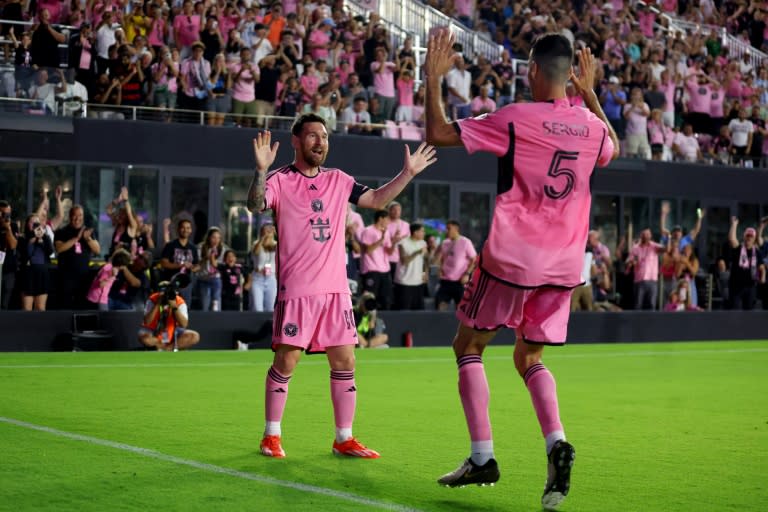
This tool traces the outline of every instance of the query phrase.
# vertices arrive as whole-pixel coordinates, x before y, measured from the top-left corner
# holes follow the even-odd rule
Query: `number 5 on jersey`
[[[576,177],[575,172],[571,169],[562,165],[568,165],[568,161],[577,161],[580,152],[557,150],[554,154],[547,175],[556,178],[564,177],[565,179],[563,189],[557,190],[553,185],[545,185],[544,190],[545,194],[549,197],[556,200],[563,199],[570,194],[573,190]],[[558,183],[563,183],[561,179]]]

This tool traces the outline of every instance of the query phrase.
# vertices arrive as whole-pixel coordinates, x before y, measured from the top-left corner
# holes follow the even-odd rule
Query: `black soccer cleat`
[[[472,461],[471,458],[467,458],[457,469],[452,472],[445,475],[438,479],[438,484],[449,487],[463,487],[471,484],[482,486],[493,485],[500,479],[500,474],[497,462],[492,458],[487,461],[484,465],[479,466]]]
[[[570,486],[570,480],[571,470],[575,460],[575,450],[573,446],[564,440],[561,440],[556,442],[548,456],[548,477],[542,498],[542,505],[545,510],[555,510],[568,494]]]

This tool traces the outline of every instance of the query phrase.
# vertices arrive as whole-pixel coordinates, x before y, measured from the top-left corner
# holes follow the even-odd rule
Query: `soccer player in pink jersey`
[[[471,454],[456,470],[438,479],[441,485],[493,484],[501,477],[494,456],[488,408],[490,392],[482,361],[482,352],[501,326],[512,327],[517,334],[513,361],[529,392],[547,445],[548,475],[542,499],[543,508],[554,509],[568,494],[575,449],[566,440],[560,419],[554,378],[541,361],[544,345],[561,345],[565,342],[572,289],[581,284],[581,271],[587,238],[591,199],[590,182],[596,165],[606,165],[618,155],[618,141],[602,110],[594,90],[595,62],[589,49],[581,50],[578,56],[580,70],[577,76],[572,66],[574,53],[570,40],[558,34],[544,34],[535,41],[530,54],[528,76],[534,103],[508,105],[495,112],[453,123],[446,122],[440,99],[440,78],[449,71],[456,56],[452,48],[454,37],[444,28],[430,37],[426,64],[427,85],[426,140],[438,146],[464,146],[469,152],[486,151],[498,156],[498,189],[491,230],[456,314],[460,323],[453,345],[458,364],[459,391],[471,437]],[[570,78],[588,108],[570,106],[566,94],[566,83]]]
[[[254,141],[256,171],[248,193],[248,208],[252,211],[273,210],[280,239],[278,247],[278,294],[273,320],[273,341],[274,359],[266,378],[265,405],[266,427],[260,447],[262,454],[273,457],[285,457],[281,442],[281,421],[287,398],[289,382],[304,349],[309,353],[325,352],[330,365],[330,385],[336,428],[333,453],[366,458],[378,458],[379,454],[363,445],[352,436],[352,426],[356,407],[355,362],[356,329],[345,265],[345,239],[348,202],[367,208],[381,209],[396,197],[412,179],[435,161],[435,148],[424,143],[412,154],[406,144],[403,168],[394,179],[377,189],[370,189],[356,182],[353,177],[338,169],[322,167],[329,151],[328,133],[324,119],[310,112],[299,117],[292,126],[291,143],[295,152],[294,162],[266,174],[275,159],[279,143],[272,144],[270,131],[259,133]]]

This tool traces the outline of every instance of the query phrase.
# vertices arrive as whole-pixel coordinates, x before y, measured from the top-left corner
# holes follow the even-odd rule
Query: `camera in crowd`
[[[38,238],[42,238],[43,237],[45,233],[45,229],[40,222],[36,222],[32,224],[32,226],[34,235]]]
[[[175,303],[179,290],[186,288],[190,283],[190,278],[188,273],[177,273],[167,282],[160,283],[159,288],[162,294],[160,302],[161,305],[167,305],[172,302]]]

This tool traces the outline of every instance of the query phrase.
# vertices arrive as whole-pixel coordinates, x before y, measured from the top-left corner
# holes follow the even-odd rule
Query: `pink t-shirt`
[[[666,144],[671,141],[671,135],[674,133],[672,129],[662,123],[657,123],[652,120],[648,120],[647,126],[650,144]]]
[[[455,241],[447,238],[440,244],[439,251],[441,259],[440,278],[445,280],[454,281],[459,281],[477,255],[477,253],[471,241],[466,237],[460,235]]]
[[[475,0],[455,0],[454,5],[458,16],[471,17],[473,9],[475,5]]]
[[[647,123],[648,117],[641,114],[638,111],[632,104],[628,103],[624,105],[623,109],[625,113],[629,112],[628,117],[626,117],[626,135],[638,135],[647,133]],[[650,109],[645,102],[641,105],[645,112],[650,113]]]
[[[358,212],[350,210],[348,212],[346,222],[347,226],[354,225],[354,236],[359,242],[359,237],[362,231],[365,227],[364,222],[362,216]],[[353,258],[360,258],[360,253],[353,251]]]
[[[659,85],[659,91],[664,93],[666,102],[664,109],[665,112],[674,112],[674,99],[675,91],[676,87],[674,81],[670,80],[667,84],[661,83]]]
[[[310,46],[314,44],[324,45],[330,43],[330,35],[323,30],[315,29],[310,33],[308,41]],[[326,48],[312,48],[311,51],[312,58],[315,60],[320,59],[326,59],[329,54],[329,50]]]
[[[481,97],[477,96],[473,98],[470,104],[470,108],[472,112],[479,112],[483,110],[487,110],[491,112],[496,111],[496,103],[490,98],[486,98],[484,101]]]
[[[299,80],[300,85],[303,91],[303,97],[305,101],[310,101],[313,95],[318,91],[319,85],[319,77],[316,75],[308,75],[306,74],[301,76]]]
[[[161,46],[165,44],[164,37],[164,29],[166,22],[164,19],[161,18],[157,19],[151,19],[151,25],[147,34],[147,40],[150,46]]]
[[[653,28],[655,21],[656,16],[654,12],[648,11],[638,11],[635,15],[638,21],[639,26],[644,36],[648,38],[654,38],[654,32]]]
[[[200,27],[201,23],[199,15],[191,15],[179,14],[174,18],[173,25],[174,32],[178,32],[179,36],[176,42],[177,46],[182,47],[187,47],[199,39]]]
[[[395,91],[394,76],[393,71],[397,68],[393,62],[384,62],[385,70],[380,73],[376,71],[381,67],[379,61],[371,63],[370,65],[373,76],[375,93],[381,96],[390,98],[395,97]]]
[[[740,98],[742,93],[741,73],[735,73],[729,84],[727,88],[726,95],[732,98]]]
[[[113,273],[113,265],[110,263],[106,263],[99,271],[90,288],[87,294],[87,299],[92,302],[98,304],[108,304],[108,298],[111,287],[117,277]],[[101,281],[107,281],[102,288]]]
[[[645,281],[657,281],[659,269],[659,249],[664,246],[655,242],[650,242],[646,245],[637,244],[633,247],[630,253],[631,258],[634,262],[634,282]]]
[[[390,240],[394,240],[395,235],[399,232],[399,238],[402,239],[410,236],[410,224],[399,218],[397,221],[390,221],[387,230]],[[388,258],[390,262],[398,263],[399,259],[399,253],[396,249]]]
[[[521,286],[534,287],[549,285],[572,287],[582,284],[581,274],[588,231],[591,200],[590,180],[596,165],[606,166],[613,157],[614,147],[605,124],[587,109],[570,106],[564,97],[555,101],[508,105],[494,113],[458,121],[462,141],[468,152],[487,151],[499,157],[498,189],[491,229],[481,255],[481,266],[487,272],[501,280]]]
[[[384,273],[390,271],[390,264],[389,266],[390,255],[385,251],[392,246],[391,239],[388,231],[384,232],[384,243],[368,254],[364,248],[361,259],[361,273],[376,272]],[[375,224],[367,227],[360,233],[359,240],[362,245],[370,245],[374,244],[380,240],[382,236],[381,231],[375,227]]]
[[[685,83],[689,93],[689,99],[688,108],[691,113],[703,113],[709,115],[711,104],[712,88],[710,84],[699,84],[695,77]]]
[[[401,106],[413,106],[414,89],[413,88],[414,84],[413,80],[405,81],[399,78],[396,83],[398,94],[398,104]]]
[[[232,88],[232,98],[241,102],[248,103],[255,100],[255,80],[259,76],[253,73],[253,68],[250,70],[246,70],[242,72],[237,80],[234,80]],[[243,66],[239,63],[233,66],[233,77],[236,76],[242,67]],[[251,78],[255,79],[253,81],[247,79]]]
[[[320,173],[313,177],[305,176],[291,164],[271,172],[267,177],[265,203],[266,208],[274,210],[280,241],[278,245],[278,300],[284,300],[329,293],[350,294],[346,271],[345,231],[348,202],[356,203],[367,188],[339,169],[321,168]]]
[[[90,69],[92,58],[91,50],[92,46],[91,41],[85,38],[82,42],[82,49],[78,68],[86,70]]]
[[[710,104],[710,116],[714,118],[720,118],[724,117],[724,100],[725,98],[722,89],[717,90],[713,90],[712,92]]]

